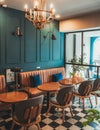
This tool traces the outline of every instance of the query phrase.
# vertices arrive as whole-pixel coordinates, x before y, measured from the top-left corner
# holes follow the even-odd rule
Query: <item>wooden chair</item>
[[[99,78],[95,79],[95,80],[93,84],[93,88],[91,94],[95,96],[96,106],[97,104],[97,97],[99,96],[100,98],[100,78]]]
[[[5,77],[4,75],[0,75],[0,93],[6,92],[6,88]]]
[[[92,103],[90,98],[90,94],[92,90],[93,82],[94,81],[84,81],[79,85],[78,92],[74,91],[73,95],[79,97],[77,98],[82,99],[83,107],[83,111],[85,109],[85,105],[84,100],[85,98],[89,98],[91,106],[92,108]]]
[[[30,99],[19,102],[14,104],[14,106],[12,112],[12,121],[13,121],[12,123],[11,130],[14,130],[14,125],[16,124],[21,126],[25,128],[23,129],[26,130],[27,127],[32,125],[36,124],[38,128],[38,130],[40,130],[40,126],[39,123],[41,120],[41,114],[40,116],[41,112],[43,100],[43,97],[45,96],[41,95],[33,98],[30,98]]]
[[[52,106],[54,106],[58,109],[61,108],[62,110],[62,122],[64,122],[65,113],[64,109],[68,107],[69,107],[71,114],[73,117],[73,113],[71,107],[71,103],[73,96],[73,86],[69,86],[65,87],[62,87],[58,92],[56,96],[51,98],[49,102],[49,107],[47,111],[47,116]]]

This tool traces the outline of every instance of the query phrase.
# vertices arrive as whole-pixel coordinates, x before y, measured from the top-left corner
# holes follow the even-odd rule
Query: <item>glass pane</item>
[[[69,78],[72,76],[70,74],[71,70],[71,66],[73,65],[69,65],[67,63],[65,67],[66,73],[66,77]]]
[[[76,54],[77,58],[81,57],[81,53],[82,49],[81,51],[82,38],[81,35],[83,34],[80,33],[76,33]]]
[[[66,57],[66,62],[69,62],[73,57],[73,34],[67,34],[66,37],[66,43],[65,56],[66,56],[65,59]]]
[[[100,37],[100,31],[87,31],[89,32],[84,32],[83,35],[83,54],[85,54],[86,58],[82,60],[85,60],[83,62],[87,63],[88,64],[94,64],[95,66],[94,58],[93,57],[96,50],[94,50],[94,43],[96,38],[99,37]]]
[[[76,57],[78,61],[81,56],[81,49],[82,39],[81,35],[83,35],[79,32],[77,33],[72,33],[66,34],[66,52],[65,50],[66,56],[66,62],[70,62],[74,57]]]
[[[69,78],[73,77],[73,76],[77,77],[81,77],[86,79],[97,78],[97,67],[93,67],[83,66],[78,66],[80,65],[74,66],[74,67],[78,67],[80,69],[74,73],[73,70],[73,66],[74,65],[70,65],[66,64],[65,68],[66,66],[66,77]]]

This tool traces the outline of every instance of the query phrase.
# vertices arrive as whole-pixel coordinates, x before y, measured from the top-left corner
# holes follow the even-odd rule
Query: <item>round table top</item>
[[[82,79],[84,78],[76,78],[78,79],[74,78],[66,78],[58,82],[63,85],[70,85],[68,86],[81,83],[86,80]]]
[[[71,78],[66,78],[60,81],[58,82],[62,85],[72,85],[73,83]]]
[[[28,97],[27,93],[23,92],[13,91],[14,92],[10,92],[2,93],[0,95],[0,101],[2,102],[9,103],[13,103],[21,101],[26,100]]]
[[[51,92],[59,90],[60,86],[58,82],[48,82],[50,83],[46,83],[38,86],[38,89],[42,91]]]

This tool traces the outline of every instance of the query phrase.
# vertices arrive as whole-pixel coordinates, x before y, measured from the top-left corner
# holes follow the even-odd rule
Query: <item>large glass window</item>
[[[89,31],[76,32],[72,32],[66,33],[65,50],[65,57],[66,69],[66,73],[67,77],[70,77],[70,73],[72,70],[70,69],[72,69],[72,65],[75,64],[79,64],[77,65],[76,65],[77,68],[73,69],[74,70],[78,71],[80,70],[78,69],[83,68],[79,66],[81,65],[80,64],[84,66],[84,72],[86,73],[86,77],[87,76],[87,72],[90,78],[94,78],[95,76],[95,78],[100,75],[99,73],[99,69],[97,69],[100,65],[100,50],[99,52],[100,48],[100,30],[91,31],[87,30]],[[82,69],[81,72],[84,75],[82,71],[83,71]],[[74,66],[75,68],[75,66],[75,65]]]

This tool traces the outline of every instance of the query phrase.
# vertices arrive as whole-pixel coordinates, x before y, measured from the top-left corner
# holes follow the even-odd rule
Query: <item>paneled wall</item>
[[[47,24],[45,28],[41,30],[37,30],[29,21],[24,18],[24,16],[23,12],[17,10],[6,8],[4,8],[0,7],[0,73],[2,73],[4,72],[6,68],[19,67],[20,67],[24,70],[22,71],[35,70],[36,70],[39,65],[40,67],[40,69],[44,69],[49,68],[64,66],[64,34],[59,32],[58,29],[58,22],[54,22],[50,24]],[[12,35],[13,32],[15,32],[18,26],[21,28],[23,35],[22,37]],[[53,32],[55,34],[56,38],[56,40],[52,40],[51,37],[51,32]],[[45,34],[47,36],[45,40],[44,37]]]

